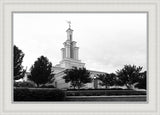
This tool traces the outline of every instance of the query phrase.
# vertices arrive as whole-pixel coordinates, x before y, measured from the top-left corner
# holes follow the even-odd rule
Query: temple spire
[[[71,21],[67,21],[68,25],[69,23],[69,28],[71,28]]]
[[[71,28],[71,21],[65,21],[69,24],[69,28],[66,30],[67,34],[67,40],[63,43],[64,47],[61,49],[62,55],[62,60],[59,65],[56,65],[63,68],[79,67],[84,67],[85,64],[83,62],[82,64],[78,57],[78,55],[79,47],[76,46],[76,42],[72,40],[73,34],[73,30]]]
[[[66,30],[67,34],[67,41],[68,39],[71,43],[72,41],[72,36],[73,30],[71,28],[71,21],[67,21],[68,25],[69,23],[69,28]]]

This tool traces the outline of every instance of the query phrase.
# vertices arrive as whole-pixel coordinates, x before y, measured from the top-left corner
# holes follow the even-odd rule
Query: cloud
[[[86,63],[86,67],[89,69],[94,69],[98,71],[102,71],[113,72],[117,69],[121,68],[125,64],[134,64],[146,67],[146,34],[147,36],[146,29],[147,25],[146,24],[146,13],[76,13],[46,13],[48,14],[42,13],[14,13],[14,42],[25,54],[23,65],[30,67],[38,57],[42,55],[47,56],[50,61],[55,65],[59,63],[62,59],[60,50],[63,46],[63,42],[67,39],[66,31],[68,27],[66,20],[70,19],[72,24],[71,23],[71,27],[74,31],[73,32],[73,40],[77,42],[77,46],[80,47],[79,52],[79,58],[82,62]]]

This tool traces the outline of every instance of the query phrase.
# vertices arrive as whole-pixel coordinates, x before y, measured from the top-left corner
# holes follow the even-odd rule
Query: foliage
[[[83,84],[90,83],[91,82],[90,73],[87,69],[86,71],[86,68],[81,68],[73,67],[72,69],[68,69],[64,72],[65,74],[66,75],[62,78],[66,80],[65,81],[67,84],[69,81],[74,88],[75,89],[76,88],[81,89],[79,88],[85,85]]]
[[[136,83],[137,83],[139,79],[140,73],[142,69],[143,68],[139,66],[139,67],[134,66],[136,65],[131,66],[133,65],[124,65],[124,67],[120,70],[117,71],[116,74],[117,72],[118,82],[117,81],[118,85],[122,85],[120,86],[125,85],[128,89],[132,89],[135,82]]]
[[[14,101],[61,101],[65,100],[65,92],[59,89],[48,89],[44,88],[46,89],[42,88],[14,88]]]
[[[146,78],[146,73],[148,72],[145,71],[141,73],[140,72],[140,76],[138,82],[135,86],[136,87],[140,89],[146,89],[146,81],[147,83]]]
[[[45,84],[45,85],[40,86],[40,88],[55,88],[55,86],[51,84],[49,85]]]
[[[30,87],[35,87],[35,84],[31,82],[14,82],[14,87],[25,87],[30,88],[28,87],[32,88]]]
[[[52,75],[52,63],[48,61],[50,60],[47,59],[47,57],[42,56],[38,58],[37,61],[35,61],[30,70],[31,70],[31,75],[28,76],[28,78],[32,81],[34,81],[37,85],[38,88],[40,84],[44,84],[48,82],[53,78],[51,77],[55,77]]]
[[[120,95],[118,96],[127,95],[146,95],[146,91],[142,91],[128,90],[129,89],[125,90],[120,89],[122,90],[118,89],[119,90],[114,90],[106,89],[108,90],[104,89],[98,90],[92,89],[94,90],[78,90],[80,91],[75,90],[71,91],[67,91],[66,94],[68,96],[105,96],[103,95],[109,96]]]
[[[106,73],[104,74],[99,74],[98,76],[98,80],[102,81],[100,82],[100,86],[101,85],[106,87],[107,88],[110,86],[114,86],[115,85],[116,75],[117,74],[112,73],[110,74]]]
[[[21,50],[16,46],[14,44],[14,80],[17,80],[24,77],[25,71],[23,68],[22,64],[24,55],[25,54],[21,51],[23,50]]]
[[[98,90],[133,90],[131,89],[125,89],[118,87],[120,88],[111,88],[107,89],[101,88],[97,89],[91,88],[82,89],[76,90],[78,89],[67,89],[67,91],[76,91],[77,90],[77,91],[81,90],[85,91],[90,90],[95,90],[93,91]]]

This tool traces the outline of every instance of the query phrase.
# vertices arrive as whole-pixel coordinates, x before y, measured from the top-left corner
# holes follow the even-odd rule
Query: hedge
[[[65,92],[59,89],[51,88],[14,88],[14,101],[61,101],[65,100]]]
[[[128,90],[81,90],[77,91],[78,90],[74,91],[67,91],[66,94],[68,96],[106,96],[104,95],[108,96],[121,95],[146,95],[146,91],[142,91]]]
[[[23,87],[34,88],[35,86],[35,84],[31,82],[14,82],[14,87]]]

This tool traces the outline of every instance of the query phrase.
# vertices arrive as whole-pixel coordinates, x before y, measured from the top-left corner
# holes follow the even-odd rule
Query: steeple
[[[66,30],[67,34],[67,40],[68,40],[72,41],[72,37],[73,31],[71,28],[71,21],[67,21],[68,25],[69,23],[69,28]]]
[[[66,68],[70,67],[69,68],[74,66],[77,67],[84,67],[84,63],[80,63],[82,62],[78,59],[78,53],[79,47],[76,46],[76,43],[77,42],[73,41],[73,30],[71,28],[71,22],[69,21],[66,22],[69,24],[69,28],[66,30],[67,34],[67,40],[63,43],[64,47],[64,48],[61,49],[62,53],[62,60],[58,66]]]
[[[64,47],[66,47],[62,50],[65,50],[65,54],[64,52],[62,57],[65,58],[69,58],[73,59],[78,60],[78,47],[76,47],[76,42],[74,41],[72,41],[73,30],[71,28],[71,22],[70,21],[66,22],[69,24],[69,28],[66,30],[67,34],[67,39],[64,43]]]

